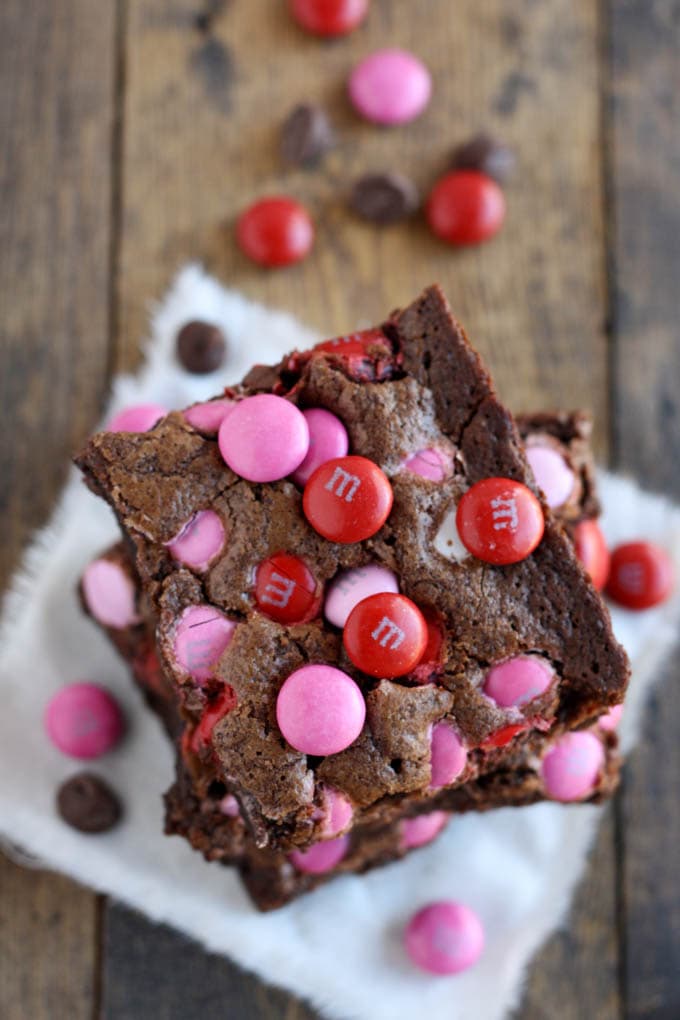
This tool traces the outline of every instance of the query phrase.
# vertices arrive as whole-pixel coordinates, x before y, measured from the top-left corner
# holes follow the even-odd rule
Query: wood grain
[[[88,0],[33,1],[3,0],[0,9],[0,300],[2,315],[0,338],[0,531],[0,591],[33,528],[44,522],[65,477],[70,455],[98,414],[106,379],[109,332],[109,219],[111,195],[110,139],[113,110],[113,5],[94,5]],[[0,863],[0,1014],[4,1020],[90,1020],[95,1004],[97,941],[97,898],[62,879],[35,872],[24,872],[3,859]]]
[[[680,450],[680,346],[678,326],[680,315],[680,249],[678,242],[680,220],[680,3],[661,0],[627,0],[609,4],[611,47],[609,125],[612,217],[612,380],[614,396],[614,451],[616,465],[633,472],[647,485],[680,496],[680,478],[677,467]],[[623,974],[627,1018],[667,1018],[680,1016],[680,874],[677,866],[680,829],[678,790],[680,783],[680,674],[672,659],[649,708],[642,741],[628,764],[621,809],[622,871],[625,913],[625,952]]]
[[[139,338],[146,334],[149,301],[162,293],[179,267],[189,258],[204,261],[220,278],[255,298],[287,309],[329,334],[374,321],[436,278],[443,284],[476,345],[487,355],[504,397],[516,407],[588,405],[598,413],[598,451],[605,452],[608,427],[608,350],[604,327],[606,302],[600,122],[597,8],[588,0],[520,0],[511,6],[501,0],[459,0],[454,9],[448,0],[375,0],[367,26],[345,41],[325,45],[303,35],[287,18],[283,5],[263,0],[221,4],[208,32],[196,25],[197,5],[189,0],[128,0],[122,178],[121,241],[116,294],[117,368],[136,364]],[[451,147],[482,127],[498,132],[519,151],[519,174],[508,192],[509,214],[504,232],[487,247],[456,253],[432,239],[421,220],[382,231],[358,222],[344,209],[350,182],[363,171],[396,167],[412,175],[424,193],[445,167]],[[144,978],[147,966],[155,973],[153,1010],[172,1020],[201,1016],[187,984],[187,958],[201,970],[201,1002],[218,1003],[228,987],[242,989],[235,1017],[297,1016],[294,999],[269,997],[249,978],[235,979],[233,968],[205,959],[196,948],[118,907],[108,912],[103,1014],[106,1020],[127,1020],[137,1000],[147,1003]],[[524,1020],[547,1017],[546,1004],[559,1002],[563,1017],[618,1018],[615,870],[612,826],[602,832],[591,871],[573,911],[569,935],[556,938],[538,959],[520,1014]],[[422,120],[394,132],[358,123],[344,96],[344,82],[350,66],[370,49],[389,44],[408,46],[424,58],[435,75],[435,100]],[[318,221],[315,255],[301,266],[272,273],[250,266],[233,245],[233,222],[240,209],[260,195],[285,190],[306,202]],[[278,126],[293,104],[313,98],[329,108],[340,142],[318,173],[282,170],[277,151]]]

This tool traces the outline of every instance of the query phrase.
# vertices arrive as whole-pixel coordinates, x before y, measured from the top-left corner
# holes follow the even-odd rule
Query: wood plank
[[[3,0],[0,9],[0,302],[2,308],[0,395],[0,529],[0,591],[4,586],[32,529],[44,522],[66,474],[70,453],[82,440],[98,414],[106,378],[109,319],[109,217],[111,197],[110,146],[113,109],[113,5],[93,5],[87,0],[34,1]],[[3,859],[0,865],[0,1015],[6,1020],[90,1019],[95,1005],[94,967],[97,953],[97,899],[63,879],[37,872],[24,872]]]
[[[209,32],[196,28],[196,4],[190,0],[128,0],[121,254],[117,285],[117,367],[135,365],[139,340],[146,332],[149,301],[162,293],[176,270],[188,259],[199,259],[227,283],[260,300],[286,308],[329,334],[375,320],[435,278],[443,284],[475,343],[489,359],[504,396],[517,407],[585,405],[598,411],[598,450],[605,452],[608,427],[608,377],[601,172],[597,9],[589,0],[518,0],[511,8],[500,0],[459,0],[454,11],[448,0],[374,0],[368,25],[345,41],[325,45],[303,35],[287,18],[283,5],[257,0],[244,4],[219,4]],[[445,166],[451,147],[482,127],[499,133],[518,150],[520,173],[508,192],[509,216],[504,233],[484,248],[455,253],[430,237],[421,219],[382,232],[358,222],[342,208],[352,179],[362,172],[395,167],[412,175],[424,192]],[[531,981],[521,1015],[529,1020],[545,1016],[546,993],[574,1018],[587,1000],[592,1017],[617,1018],[615,910],[611,879],[615,860],[610,826],[599,842],[594,866],[574,913],[569,938],[556,940],[541,958],[539,977]],[[435,102],[420,121],[396,131],[382,131],[357,122],[344,96],[344,79],[353,62],[374,47],[402,44],[423,56],[435,75]],[[316,254],[301,266],[273,273],[252,267],[236,250],[232,227],[237,213],[258,195],[286,191],[306,202],[318,221]],[[301,99],[316,99],[328,107],[341,141],[319,172],[283,171],[277,155],[278,128],[285,114]],[[145,921],[109,916],[104,1014],[119,1019],[138,988],[134,962],[124,947],[138,929],[144,946],[152,937]],[[185,980],[168,981],[168,974],[182,974],[184,943],[177,939],[166,957],[165,981],[156,986],[155,1011],[187,1019]],[[202,993],[216,1002],[226,977],[218,965],[203,970]],[[243,1015],[264,1016],[252,999]]]
[[[644,484],[680,496],[677,466],[680,450],[680,344],[678,339],[680,255],[677,239],[680,226],[680,17],[677,3],[624,0],[609,4],[610,34],[610,161],[612,170],[613,378],[615,387],[614,452],[616,465],[634,472]],[[680,687],[677,668],[670,664],[648,710],[642,742],[627,767],[621,815],[623,883],[626,921],[624,970],[626,1017],[664,1018],[680,1016],[680,875],[677,868],[677,848],[680,842],[680,807],[677,794],[680,777],[680,753],[677,737],[680,721]]]

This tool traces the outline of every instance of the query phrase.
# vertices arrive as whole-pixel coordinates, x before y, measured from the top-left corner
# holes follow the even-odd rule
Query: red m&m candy
[[[320,605],[320,597],[319,586],[310,570],[302,559],[286,553],[279,553],[260,563],[256,571],[255,588],[255,599],[261,612],[279,623],[288,624],[310,620],[316,615]]]
[[[356,605],[348,617],[343,633],[343,643],[349,657],[358,668],[372,676],[390,678],[404,675],[414,668],[421,659],[427,645],[428,635],[427,625],[422,613],[414,603],[403,595],[388,592],[369,596]]]
[[[370,347],[379,344],[389,348],[389,342],[382,330],[375,328],[356,332],[320,342],[312,349],[315,351],[334,354],[345,357],[360,356],[367,354]]]
[[[494,180],[479,171],[452,171],[440,179],[433,189],[427,202],[426,215],[431,229],[437,236],[454,245],[474,245],[491,238],[501,227],[505,214],[505,201],[502,190]]]
[[[303,259],[311,250],[314,239],[314,228],[308,212],[302,205],[287,197],[278,196],[263,199],[253,204],[242,213],[237,222],[237,240],[244,254],[259,264],[268,267],[280,267],[295,263]]]
[[[362,23],[368,11],[368,0],[288,0],[291,14],[301,27],[311,33],[319,36],[328,37],[344,35],[352,31]]]
[[[610,566],[610,556],[604,536],[596,520],[583,520],[576,526],[574,537],[577,556],[589,574],[595,588],[600,591],[604,588],[609,574]]]
[[[215,701],[206,706],[198,724],[192,735],[191,742],[191,747],[194,752],[198,752],[201,748],[210,746],[214,728],[220,720],[236,707],[237,699],[234,691],[229,685],[225,685],[224,689]]]
[[[608,595],[615,601],[624,607],[635,610],[643,610],[660,604],[670,596],[674,585],[674,574],[672,561],[666,551],[651,542],[637,541],[620,545],[612,552],[610,572],[606,590]]]
[[[489,478],[475,484],[462,497],[457,508],[456,523],[461,540],[470,553],[479,559],[497,565],[504,565],[518,562],[528,557],[540,543],[544,529],[543,513],[539,501],[524,484],[505,478]]]
[[[347,456],[327,461],[314,472],[305,487],[303,499],[303,510],[308,521],[317,532],[330,541],[346,544],[362,541],[376,533],[386,521],[392,507],[393,495],[390,483],[383,471],[374,463],[366,458],[358,456]]]

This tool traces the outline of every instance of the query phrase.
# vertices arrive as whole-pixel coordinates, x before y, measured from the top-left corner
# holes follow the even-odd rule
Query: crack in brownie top
[[[165,671],[177,683],[190,736],[184,743],[188,767],[206,783],[223,780],[236,794],[259,845],[306,845],[316,837],[319,805],[329,787],[351,799],[358,822],[388,798],[426,799],[435,786],[455,786],[499,767],[521,742],[585,723],[622,700],[628,676],[627,659],[613,637],[606,609],[575,558],[568,539],[539,494],[512,417],[498,401],[489,376],[434,286],[379,328],[290,355],[274,368],[258,367],[214,402],[171,414],[146,434],[97,434],[78,459],[92,488],[110,502],[135,552],[138,574],[157,615],[159,648]],[[537,547],[500,566],[472,556],[458,533],[462,509],[489,479],[503,480],[503,539],[516,527],[515,493],[540,520]],[[310,447],[303,415],[323,410],[336,423],[329,448],[342,449],[344,432],[349,456],[323,461],[302,486],[294,480]],[[388,599],[379,605],[403,609],[419,633],[401,674],[390,669],[389,654],[408,645],[411,624],[366,612],[367,599]],[[327,506],[347,512],[360,485],[372,494],[339,542],[325,539]],[[343,589],[366,593],[367,576],[374,579],[366,599],[343,619]],[[291,593],[298,592],[299,620],[280,616]],[[275,414],[270,435],[257,431],[262,414]],[[247,459],[242,434],[262,456]],[[278,460],[290,477],[275,476]],[[363,606],[364,624],[351,618]]]

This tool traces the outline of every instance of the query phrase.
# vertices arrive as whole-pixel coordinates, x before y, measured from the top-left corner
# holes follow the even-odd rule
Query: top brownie
[[[110,502],[133,549],[145,595],[156,608],[158,645],[166,673],[177,685],[186,724],[185,757],[199,785],[218,780],[235,793],[259,846],[303,846],[320,837],[332,801],[350,804],[354,824],[383,813],[390,801],[428,801],[434,788],[451,788],[503,766],[525,741],[584,724],[623,699],[628,673],[626,655],[613,638],[607,611],[579,565],[562,528],[539,494],[511,414],[499,403],[488,374],[436,286],[379,328],[292,354],[273,368],[259,367],[214,402],[171,414],[146,434],[101,433],[93,437],[78,460],[91,487]],[[380,529],[358,541],[331,541],[320,533],[298,475],[270,482],[250,482],[227,466],[215,436],[225,437],[232,404],[266,391],[303,410],[321,407],[345,424],[351,454],[377,464],[394,501]],[[358,668],[347,652],[332,595],[345,606],[376,566],[394,580],[394,587],[417,607],[427,623],[429,641],[420,661],[402,675]],[[498,566],[470,554],[456,530],[456,507],[475,484],[494,477],[522,484],[538,498],[545,523],[539,546],[518,562]],[[288,679],[309,664],[334,666],[361,697],[366,719],[356,738],[336,752],[321,754],[281,722],[282,688]],[[331,465],[323,489],[344,514],[360,483],[350,463]],[[518,665],[540,676],[535,690],[510,691],[499,682],[498,666]],[[370,636],[387,651],[400,643],[399,629],[383,617]],[[518,525],[514,509],[504,506],[498,524],[508,532]],[[290,620],[282,603],[292,595],[299,612]],[[328,723],[342,729],[343,719],[331,708]],[[321,701],[306,703],[313,716]],[[320,489],[313,476],[306,489]]]

